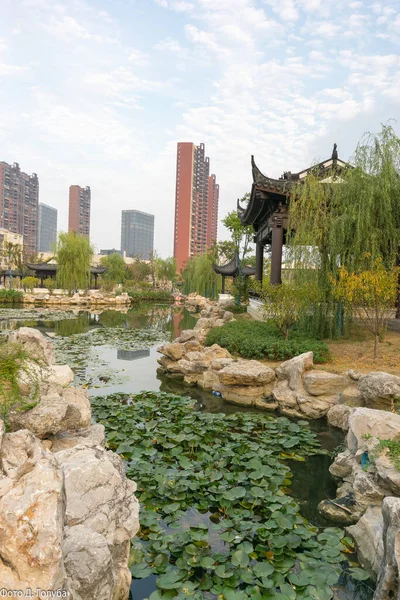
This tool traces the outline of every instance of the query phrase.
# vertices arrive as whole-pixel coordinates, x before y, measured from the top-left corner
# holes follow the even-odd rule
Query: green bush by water
[[[170,292],[163,290],[145,289],[140,290],[134,290],[128,291],[128,294],[131,299],[133,304],[137,304],[141,303],[157,301],[158,302],[173,302],[174,298]]]
[[[131,554],[131,573],[135,579],[144,579],[155,574],[158,591],[151,593],[150,600],[220,597],[227,600],[330,600],[333,596],[332,586],[338,583],[351,542],[340,529],[328,528],[321,532],[300,516],[298,503],[286,493],[291,481],[291,473],[285,459],[304,461],[307,457],[321,452],[315,435],[304,421],[293,423],[286,419],[251,413],[213,414],[195,411],[193,400],[171,394],[146,392],[135,396],[119,394],[91,399],[95,419],[105,425],[108,445],[127,461],[127,476],[137,481],[141,529],[133,544]],[[352,576],[361,580],[369,577],[361,568],[348,569]]]
[[[286,360],[308,351],[313,351],[315,363],[325,363],[330,357],[328,347],[323,341],[306,337],[299,332],[291,331],[289,335],[289,339],[285,339],[275,326],[271,322],[249,321],[232,321],[221,327],[212,329],[207,333],[206,345],[218,344],[234,354],[238,354],[244,358],[278,360]]]
[[[22,303],[23,299],[23,292],[18,290],[12,289],[1,289],[0,292],[0,304],[17,304]]]

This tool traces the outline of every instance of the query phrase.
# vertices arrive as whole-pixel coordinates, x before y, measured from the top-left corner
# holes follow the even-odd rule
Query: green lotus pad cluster
[[[154,573],[158,590],[151,594],[150,600],[216,598],[230,600],[328,600],[333,597],[333,588],[348,565],[346,555],[351,549],[351,542],[340,529],[328,528],[322,531],[308,523],[299,513],[299,505],[286,493],[291,481],[291,471],[283,462],[288,459],[303,461],[309,456],[322,452],[316,437],[304,421],[293,423],[287,419],[249,413],[212,414],[196,411],[190,398],[170,394],[149,392],[134,396],[119,394],[91,399],[95,419],[106,426],[108,445],[126,460],[128,476],[138,482],[137,494],[141,505],[139,537],[133,541],[131,556],[131,572],[134,578],[146,578]],[[368,575],[361,569],[349,568],[353,578],[367,579]]]

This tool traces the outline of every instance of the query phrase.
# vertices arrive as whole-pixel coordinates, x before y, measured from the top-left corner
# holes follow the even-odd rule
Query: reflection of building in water
[[[133,351],[123,350],[119,350],[118,348],[117,354],[117,358],[121,360],[133,361],[142,358],[149,357],[150,355],[150,350],[148,349],[144,349]]]

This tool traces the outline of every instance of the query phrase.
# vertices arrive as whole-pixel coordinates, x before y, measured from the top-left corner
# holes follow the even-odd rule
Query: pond
[[[65,311],[46,309],[0,309],[0,334],[22,326],[35,327],[53,339],[56,347],[57,363],[68,363],[75,371],[76,384],[84,386],[91,397],[106,396],[117,394],[137,394],[143,390],[190,396],[195,402],[195,408],[203,413],[232,415],[258,412],[226,404],[219,398],[195,388],[183,388],[180,382],[157,374],[157,347],[163,342],[173,340],[184,329],[191,329],[197,320],[192,314],[177,306],[149,305],[123,311],[108,310],[102,311]],[[331,523],[325,522],[316,510],[320,500],[334,497],[336,486],[328,470],[331,459],[329,455],[314,454],[304,462],[288,461],[292,476],[287,492],[299,503],[301,515],[318,528],[330,527]],[[369,600],[373,594],[369,585],[344,577],[337,588],[335,598],[342,600]],[[311,422],[310,427],[316,434],[322,447],[330,452],[343,441],[343,436],[339,431],[328,428],[324,422]],[[148,597],[156,588],[154,574],[147,578],[134,580],[132,586],[132,600],[141,600]],[[208,521],[208,516],[201,515],[195,510],[186,514],[186,520],[204,523]],[[215,597],[206,593],[203,597]]]

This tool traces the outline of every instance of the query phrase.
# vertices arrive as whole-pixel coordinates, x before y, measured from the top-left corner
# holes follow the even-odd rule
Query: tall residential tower
[[[39,193],[39,182],[36,174],[28,175],[21,171],[18,163],[10,165],[5,162],[0,162],[0,227],[12,232],[23,236],[24,246],[27,251],[32,254],[36,254],[38,245],[38,227],[39,211],[38,207]]]
[[[136,210],[123,210],[121,221],[121,250],[122,254],[126,251],[126,256],[138,258],[145,260],[149,260],[153,251],[154,241],[154,215]]]
[[[39,203],[39,237],[38,248],[39,252],[51,252],[57,240],[57,209],[49,206],[43,203]]]
[[[178,270],[183,270],[188,258],[202,253],[217,240],[217,225],[219,190],[215,175],[210,175],[210,165],[209,158],[205,156],[205,147],[202,142],[198,147],[189,142],[179,142],[177,148],[176,189],[175,205],[174,256],[177,261]]]
[[[90,220],[91,198],[91,191],[89,186],[83,188],[77,185],[71,185],[69,191],[69,217],[68,232],[75,231],[76,233],[90,237]]]

